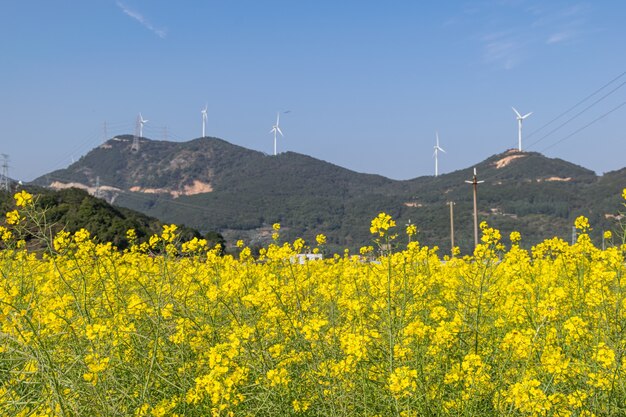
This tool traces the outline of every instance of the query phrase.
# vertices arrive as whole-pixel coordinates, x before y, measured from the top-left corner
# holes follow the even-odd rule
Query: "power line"
[[[625,75],[626,75],[626,70],[619,75],[608,82],[601,87],[596,90],[592,93],[584,98],[574,105],[551,120],[542,126],[527,135],[527,139],[531,137],[535,134],[542,130],[556,121],[595,95]]]
[[[541,153],[559,144],[577,134],[596,123],[623,107],[626,106],[626,101],[597,117],[588,123],[579,128],[562,138],[548,146],[537,152]],[[489,181],[497,179],[505,174],[506,174],[506,168],[501,169],[497,173],[483,178],[484,181]]]
[[[598,117],[587,124],[578,129],[566,136],[554,143],[541,150],[540,152],[543,152],[548,149],[566,140],[590,126],[601,120],[625,105],[626,105],[626,102],[622,102],[622,103],[614,108]]]
[[[597,100],[573,116],[554,129],[549,132],[534,142],[527,147],[531,147],[544,139],[563,127],[564,126],[581,115],[588,110],[612,94],[620,88],[626,84],[626,80],[619,85]]]

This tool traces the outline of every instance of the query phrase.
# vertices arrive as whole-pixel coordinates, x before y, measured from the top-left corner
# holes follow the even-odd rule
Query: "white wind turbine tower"
[[[201,109],[202,119],[202,136],[203,138],[206,136],[205,133],[205,128],[208,116],[207,117],[208,103],[202,111]]]
[[[144,119],[143,118],[140,112],[139,117],[139,137],[143,137],[143,126],[149,121]]]
[[[522,116],[513,106],[512,108],[514,112],[515,112],[518,123],[518,149],[521,153],[522,149],[522,123],[525,118],[529,117],[532,113],[532,112],[526,114]]]
[[[279,126],[279,112],[277,112],[277,116],[276,123],[272,128],[269,133],[273,133],[274,139],[274,156],[278,155],[277,154],[277,133],[284,137],[284,136]]]
[[[434,147],[435,168],[435,177],[439,176],[438,175],[438,152],[440,151],[445,153],[445,150],[439,146],[439,141],[438,132],[436,132],[436,144]]]

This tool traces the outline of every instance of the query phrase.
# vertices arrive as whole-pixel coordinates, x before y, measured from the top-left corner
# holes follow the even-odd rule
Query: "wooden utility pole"
[[[450,207],[450,228],[451,248],[451,255],[454,256],[454,248],[455,244],[454,233],[454,212],[453,208],[455,203],[451,201],[447,203]]]
[[[478,244],[478,229],[477,206],[477,192],[478,184],[485,182],[483,181],[478,181],[477,178],[476,168],[474,168],[474,173],[472,181],[465,181],[465,182],[473,185],[473,205],[474,227],[474,238],[475,248]]]

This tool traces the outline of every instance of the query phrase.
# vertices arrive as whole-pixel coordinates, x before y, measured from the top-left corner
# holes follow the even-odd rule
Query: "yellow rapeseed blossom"
[[[7,224],[12,225],[16,225],[21,221],[21,217],[18,211],[16,210],[12,210],[14,211],[7,212],[6,215],[6,220]]]
[[[13,235],[12,231],[6,228],[7,227],[0,226],[0,239],[3,241],[7,242],[11,240],[13,236]]]
[[[309,408],[311,404],[311,402],[306,400],[302,400],[294,399],[292,403],[293,408],[294,412],[298,413],[302,413],[306,412]]]
[[[126,239],[127,239],[129,243],[133,244],[136,242],[137,238],[137,234],[135,229],[128,229],[126,233]]]
[[[173,242],[177,235],[176,236],[177,225],[173,224],[169,225],[163,225],[163,229],[161,235],[162,240],[169,243]]]
[[[14,198],[16,202],[16,206],[19,207],[25,207],[32,204],[33,200],[33,196],[29,193],[24,190],[22,190],[14,195]]]
[[[70,234],[69,232],[65,231],[61,231],[54,237],[53,242],[53,246],[56,251],[60,252],[66,249],[69,245],[71,241]]]
[[[581,231],[581,232],[585,232],[589,230],[590,228],[589,219],[584,216],[580,216],[578,217],[577,217],[574,224],[575,228]]]
[[[290,380],[286,368],[280,368],[278,369],[273,369],[269,370],[266,374],[267,380],[269,381],[270,387],[273,387],[281,385],[286,386]]]
[[[155,249],[160,242],[161,241],[161,237],[157,235],[152,235],[149,239],[148,244],[150,248]]]
[[[327,240],[325,235],[323,234],[318,234],[316,237],[316,241],[318,245],[325,245]]]
[[[603,367],[607,369],[611,369],[615,363],[615,352],[611,349],[604,343],[600,342],[595,349],[594,359]]]
[[[412,241],[402,250],[385,245],[394,221],[383,213],[371,223],[378,251],[366,245],[357,256],[344,251],[317,262],[294,263],[297,253],[307,248],[301,238],[288,243],[273,242],[254,253],[241,242],[235,254],[209,250],[201,238],[178,244],[175,229],[169,226],[148,241],[120,252],[109,242],[97,243],[87,230],[61,231],[49,242],[32,242],[17,251],[22,226],[0,225],[0,236],[14,234],[0,248],[0,366],[3,371],[0,386],[0,409],[3,415],[29,416],[91,415],[112,414],[163,417],[275,415],[399,416],[416,417],[421,415],[575,417],[619,415],[626,400],[626,368],[622,328],[626,315],[625,248],[598,249],[589,238],[572,245],[559,238],[548,239],[529,250],[514,243],[508,253],[502,249],[500,232],[483,223],[483,242],[474,255],[441,258],[437,249]],[[48,250],[31,251],[39,243]],[[30,218],[32,210],[17,214]]]
[[[366,255],[373,252],[374,248],[370,245],[371,246],[367,246],[361,247],[359,251],[361,255]]]
[[[199,239],[195,237],[189,241],[182,243],[181,247],[182,253],[194,253],[207,250],[208,245],[206,239]]]
[[[406,366],[401,366],[403,367],[396,368],[389,377],[388,385],[390,391],[394,398],[398,399],[406,397],[412,396],[417,388],[416,377],[417,379],[417,371]]]
[[[370,230],[371,233],[380,237],[384,236],[389,229],[395,227],[396,225],[395,221],[391,217],[391,216],[383,212],[381,212],[371,221],[371,225]]]

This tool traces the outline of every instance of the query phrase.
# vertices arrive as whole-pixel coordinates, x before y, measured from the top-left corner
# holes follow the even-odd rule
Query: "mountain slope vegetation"
[[[133,209],[167,222],[182,223],[202,231],[217,230],[232,244],[240,237],[254,244],[263,244],[270,240],[272,223],[282,223],[282,239],[302,237],[311,243],[319,232],[328,236],[328,250],[354,249],[370,243],[369,222],[378,212],[384,211],[392,215],[401,227],[410,221],[419,227],[418,239],[424,244],[440,246],[447,253],[450,246],[450,214],[448,202],[454,202],[455,244],[467,253],[473,247],[472,187],[464,181],[472,179],[473,167],[433,177],[428,176],[402,181],[393,180],[377,175],[358,173],[302,154],[287,152],[272,156],[238,146],[216,138],[200,138],[185,142],[155,141],[140,137],[138,151],[132,151],[133,135],[115,137],[94,149],[69,167],[47,174],[33,181],[39,185],[59,189],[74,186],[102,196],[116,205]],[[504,236],[516,229],[522,233],[524,245],[529,246],[547,237],[558,236],[569,241],[574,217],[583,214],[589,216],[594,228],[591,236],[599,242],[603,229],[615,228],[615,217],[621,207],[620,194],[626,182],[626,169],[597,176],[594,172],[563,160],[548,158],[538,153],[510,150],[490,157],[475,166],[482,184],[478,187],[479,220],[501,229]]]

